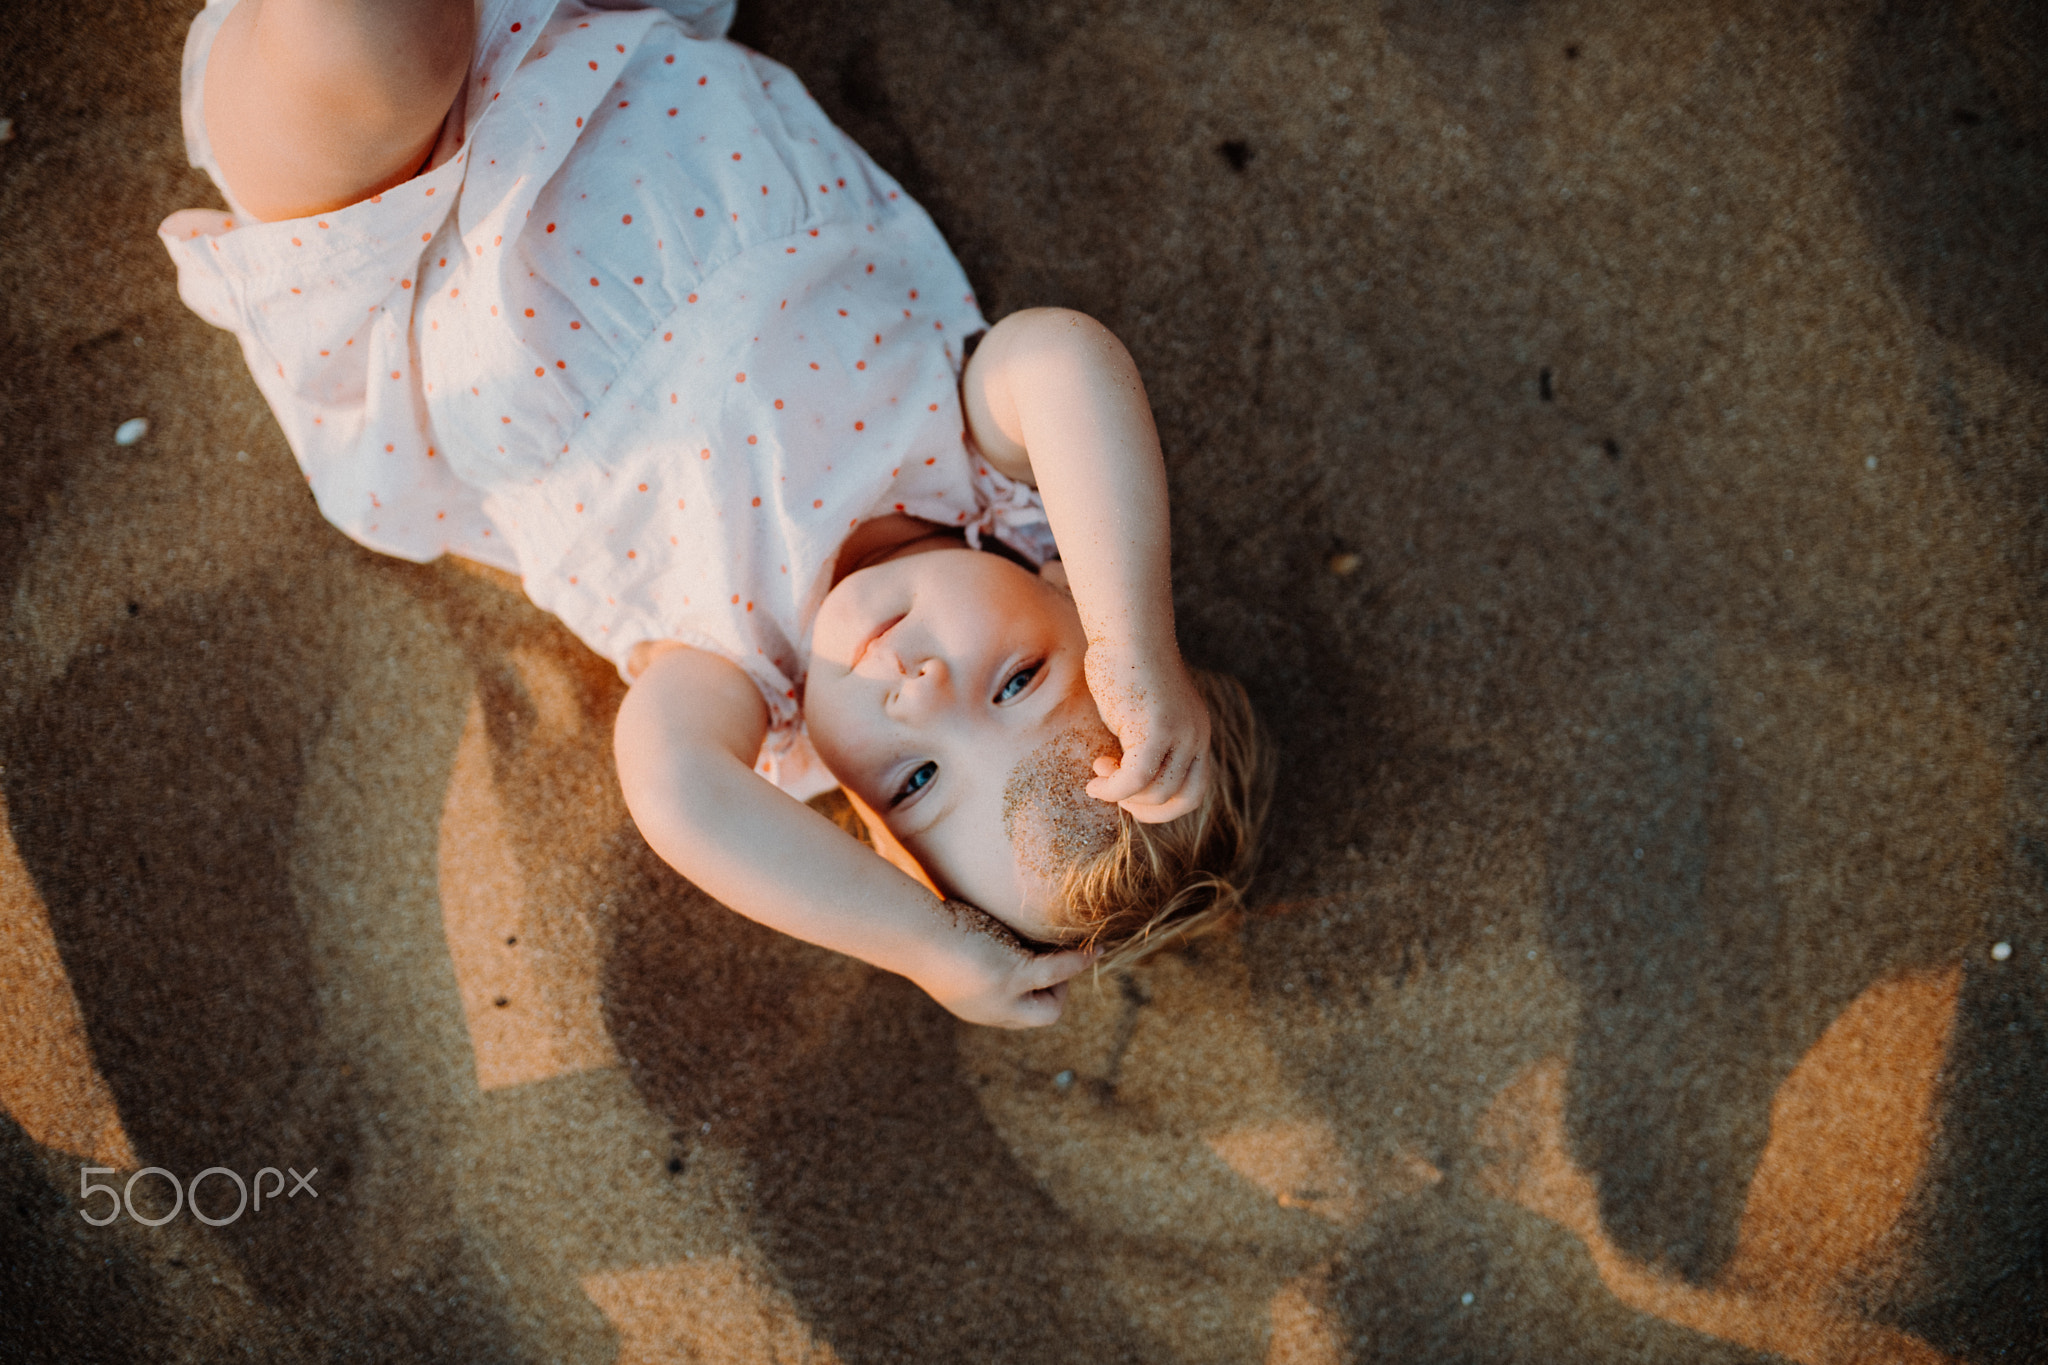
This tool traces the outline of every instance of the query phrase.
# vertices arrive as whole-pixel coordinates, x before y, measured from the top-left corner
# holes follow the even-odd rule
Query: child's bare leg
[[[472,0],[241,0],[215,40],[205,79],[206,130],[222,173],[248,211],[266,221],[338,209],[408,179],[430,152],[443,119],[467,73],[476,28]]]

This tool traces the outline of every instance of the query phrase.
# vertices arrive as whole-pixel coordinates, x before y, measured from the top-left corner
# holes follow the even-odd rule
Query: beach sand
[[[745,1],[735,35],[793,67],[834,117],[928,205],[987,310],[1068,304],[1095,314],[1146,373],[1175,498],[1176,605],[1187,656],[1244,680],[1281,766],[1269,855],[1241,930],[1079,992],[1058,1027],[1022,1035],[961,1026],[902,980],[759,930],[668,872],[626,818],[607,756],[622,684],[487,570],[381,558],[320,516],[227,335],[179,304],[157,222],[219,201],[184,162],[177,72],[192,3],[11,7],[0,17],[0,1360],[689,1362],[1834,1362],[2048,1360],[2048,26],[2036,5]]]

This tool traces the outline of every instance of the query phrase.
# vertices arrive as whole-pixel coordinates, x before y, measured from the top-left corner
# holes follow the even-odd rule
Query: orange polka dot
[[[647,492],[650,486],[644,482],[637,485],[639,492]]]
[[[558,359],[556,363],[558,369],[566,369],[566,361]]]
[[[534,372],[537,378],[544,375],[544,369],[541,367],[536,367]]]
[[[854,424],[854,428],[856,431],[860,431],[864,430],[864,422],[860,421],[856,421]]]
[[[822,507],[822,499],[814,499],[813,505],[815,509]]]
[[[671,108],[667,111],[669,117],[674,117],[678,114],[678,110],[675,108]]]
[[[866,367],[865,365],[865,361],[856,361],[856,369],[859,370],[864,371]]]
[[[639,276],[632,277],[634,285],[640,285],[644,283],[643,277]]]
[[[634,559],[638,557],[636,551],[629,549],[627,553],[627,559]]]
[[[622,223],[629,226],[632,222],[632,214],[625,214],[622,218]]]
[[[545,232],[552,234],[556,229],[556,223],[551,222],[546,225]]]
[[[572,320],[570,324],[571,330],[581,330],[581,322]]]
[[[780,399],[775,399],[773,405],[775,409],[780,410],[784,408],[784,402]]]
[[[695,216],[701,218],[705,216],[705,210],[700,207],[695,210]]]
[[[752,500],[752,507],[758,507],[761,505],[761,500],[759,496],[755,496]]]
[[[673,337],[673,332],[665,332],[663,338],[664,342],[672,341]]]
[[[746,376],[744,372],[738,372],[736,375],[736,382],[744,383],[746,379]]]

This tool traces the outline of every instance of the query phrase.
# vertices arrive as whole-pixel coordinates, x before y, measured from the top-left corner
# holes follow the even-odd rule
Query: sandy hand
[[[1208,747],[1210,724],[1208,711],[1178,655],[1162,660],[1123,656],[1094,645],[1087,655],[1086,672],[1090,690],[1105,725],[1115,734],[1122,749],[1121,758],[1098,757],[1094,762],[1095,779],[1085,788],[1091,797],[1119,805],[1143,823],[1164,823],[1198,807],[1209,779]]]
[[[1099,954],[1077,950],[1034,952],[1013,930],[984,910],[963,901],[947,900],[939,910],[956,932],[949,936],[943,963],[917,978],[917,984],[949,1011],[967,1022],[1007,1028],[1041,1027],[1059,1021],[1071,979],[1094,964]]]

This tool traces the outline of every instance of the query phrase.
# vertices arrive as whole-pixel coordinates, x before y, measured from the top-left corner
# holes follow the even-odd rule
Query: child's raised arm
[[[1179,655],[1173,624],[1166,479],[1153,418],[1137,368],[1120,342],[1101,323],[1069,309],[1031,309],[1005,317],[984,337],[963,374],[963,397],[971,431],[983,453],[1004,473],[1035,485],[1041,493],[1088,640],[1086,675],[1098,709],[1124,750],[1119,762],[1098,758],[1090,796],[1121,804],[1142,822],[1164,822],[1196,808],[1207,780],[1208,714]]]
[[[472,0],[240,0],[216,36],[204,82],[204,115],[208,138],[223,176],[247,211],[266,222],[340,209],[411,178],[431,151],[444,118],[469,69],[476,22]]]
[[[953,1013],[971,1022],[1018,1028],[1054,1023],[1062,1011],[1067,981],[1094,960],[1080,951],[1031,956],[1000,922],[969,905],[944,901],[824,818],[766,782],[751,767],[767,728],[767,710],[752,681],[735,665],[717,655],[678,645],[653,655],[624,700],[615,727],[615,760],[628,808],[653,850],[700,888],[729,907],[767,926],[908,977]]]

